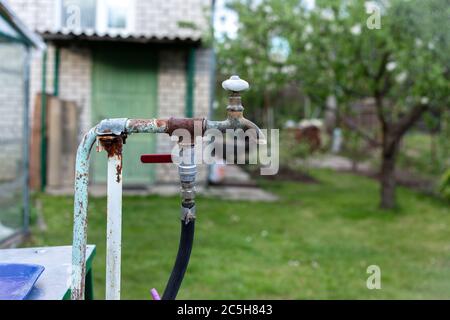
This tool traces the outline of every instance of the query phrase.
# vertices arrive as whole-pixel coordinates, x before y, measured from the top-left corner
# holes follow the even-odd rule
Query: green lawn
[[[278,203],[232,202],[199,197],[196,239],[189,267],[178,298],[195,299],[269,299],[373,299],[450,298],[450,211],[448,203],[404,189],[399,189],[400,210],[384,212],[377,209],[378,198],[377,183],[366,178],[326,171],[313,171],[320,184],[303,184],[287,182],[261,182],[263,187],[281,196]],[[179,222],[178,197],[124,197],[123,219],[122,297],[130,299],[150,299],[149,289],[155,287],[162,292],[170,272],[178,244]],[[43,234],[34,229],[33,240],[26,245],[57,245],[70,244],[72,235],[72,199],[67,197],[40,196],[44,205],[44,214],[49,230]],[[104,298],[106,200],[92,198],[89,205],[89,242],[98,245],[94,266],[95,288],[96,298]],[[366,267],[374,264],[380,266],[382,274],[382,290],[368,290],[366,286]]]
[[[449,160],[450,155],[449,150],[450,146],[448,142],[448,137],[445,137],[444,134],[435,136],[423,132],[413,131],[407,134],[406,134],[403,140],[398,159],[398,168],[406,170],[420,177],[430,178],[433,179],[440,178],[443,173],[450,163]]]

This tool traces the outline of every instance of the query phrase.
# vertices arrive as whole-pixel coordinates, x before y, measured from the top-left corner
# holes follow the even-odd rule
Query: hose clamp
[[[182,188],[180,189],[181,197],[183,200],[184,201],[191,201],[195,199],[195,187],[190,187],[192,188]]]
[[[189,224],[188,223],[195,220],[196,219],[196,215],[195,204],[194,206],[190,208],[184,207],[182,205],[181,210],[181,220],[185,222],[185,224]]]
[[[197,168],[195,164],[191,165],[181,164],[178,167],[179,174],[181,183],[194,183],[196,179],[197,169]]]

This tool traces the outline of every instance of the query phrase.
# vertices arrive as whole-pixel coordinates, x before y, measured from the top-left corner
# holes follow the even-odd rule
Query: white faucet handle
[[[228,79],[222,82],[222,87],[226,90],[230,91],[237,92],[243,91],[249,89],[249,84],[248,82],[244,80],[239,78],[239,76],[235,75],[233,75]]]

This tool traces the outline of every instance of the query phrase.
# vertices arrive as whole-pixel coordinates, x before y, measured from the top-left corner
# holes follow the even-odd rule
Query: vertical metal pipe
[[[211,38],[213,39],[210,50],[209,65],[210,75],[209,106],[208,115],[208,119],[212,119],[214,115],[214,108],[213,110],[215,94],[216,78],[216,53],[214,43],[215,45],[215,35],[214,28],[216,1],[212,0],[211,5],[211,17],[210,22],[211,34]],[[207,167],[207,182],[209,185],[213,165],[209,164]]]
[[[114,154],[108,158],[108,170],[107,187],[107,244],[106,267],[106,300],[120,300],[121,260],[121,251],[122,207],[122,158],[121,154]]]
[[[193,117],[194,111],[195,76],[195,61],[196,49],[193,47],[189,48],[186,66],[186,105],[185,114],[187,118]]]
[[[46,155],[47,151],[46,130],[47,125],[46,120],[46,109],[47,99],[46,95],[47,75],[47,49],[43,52],[42,65],[42,77],[41,82],[42,80],[41,89],[41,169],[41,191],[45,191],[46,181]]]
[[[59,95],[59,77],[60,63],[60,59],[61,51],[59,46],[56,46],[55,48],[54,59],[54,73],[53,82],[54,80],[53,86],[54,84],[53,92],[54,96],[58,97]]]
[[[96,139],[96,126],[85,135],[77,150],[76,160],[75,183],[74,206],[74,228],[72,254],[72,287],[71,296],[72,300],[79,300],[84,299],[85,278],[86,270],[86,255],[87,233],[87,218],[88,196],[88,184],[89,164],[90,152]]]
[[[30,71],[31,49],[30,47],[25,47],[24,68],[24,98],[23,104],[24,108],[23,123],[23,132],[24,136],[23,151],[23,207],[24,231],[28,233],[29,225],[29,160],[29,101],[30,79]]]
[[[213,119],[213,109],[215,93],[216,79],[216,53],[214,44],[215,34],[214,30],[215,12],[215,0],[212,0],[211,5],[211,18],[210,22],[211,26],[211,36],[213,40],[211,45],[210,52],[209,61],[210,79],[209,102],[208,119]]]

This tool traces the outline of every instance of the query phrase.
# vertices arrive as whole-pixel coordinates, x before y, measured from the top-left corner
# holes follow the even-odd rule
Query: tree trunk
[[[386,137],[383,143],[382,158],[382,162],[380,175],[381,189],[381,200],[380,207],[384,209],[393,209],[396,205],[396,184],[395,171],[396,159],[399,147],[399,140],[391,140],[391,137]]]
[[[358,170],[358,161],[353,157],[351,160],[351,171],[353,172],[357,172]]]
[[[432,165],[439,165],[438,162],[437,150],[436,141],[436,135],[434,132],[430,132],[430,156]]]

